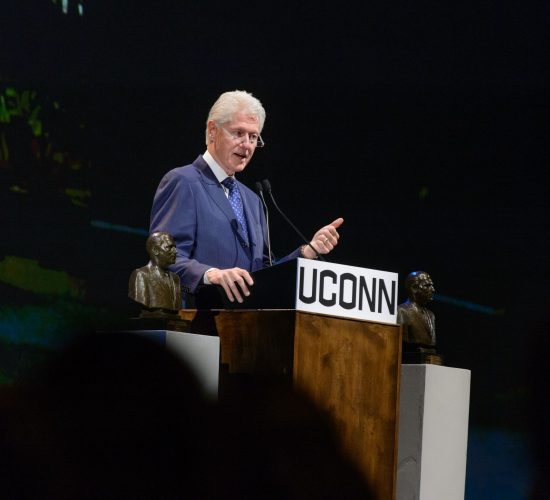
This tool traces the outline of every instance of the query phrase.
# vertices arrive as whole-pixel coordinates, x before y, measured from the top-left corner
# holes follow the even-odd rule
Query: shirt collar
[[[203,154],[203,158],[210,168],[220,184],[224,179],[228,177],[226,173],[213,157],[208,150]]]

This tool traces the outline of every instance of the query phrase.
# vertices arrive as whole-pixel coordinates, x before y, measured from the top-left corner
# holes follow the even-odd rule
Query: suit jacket
[[[205,271],[213,267],[223,269],[239,267],[252,272],[268,266],[267,228],[264,211],[259,196],[237,180],[242,199],[249,232],[248,237],[249,245],[245,244],[246,239],[222,187],[201,155],[192,164],[171,170],[162,179],[156,192],[153,203],[150,228],[151,232],[162,231],[170,233],[176,242],[177,252],[176,263],[170,268],[179,275],[184,291],[194,293],[203,280]],[[279,261],[279,263],[299,256],[299,249]]]

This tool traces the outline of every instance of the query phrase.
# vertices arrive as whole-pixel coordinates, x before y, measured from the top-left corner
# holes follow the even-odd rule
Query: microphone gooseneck
[[[256,189],[261,199],[264,209],[266,218],[267,232],[267,241],[269,256],[269,263],[271,267],[273,265],[270,235],[269,212],[268,209],[263,192],[262,184],[258,181],[255,182]]]
[[[264,179],[262,182],[263,189],[268,193],[274,205],[277,210],[298,235],[306,245],[310,247],[314,252],[315,254],[320,260],[325,261],[324,257],[317,251],[292,222],[284,213],[280,208],[277,203],[273,195],[272,190],[270,183],[268,179]]]

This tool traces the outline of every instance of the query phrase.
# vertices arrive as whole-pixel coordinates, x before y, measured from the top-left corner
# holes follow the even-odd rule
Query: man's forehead
[[[259,124],[259,117],[255,114],[244,111],[238,111],[233,115],[230,123],[233,124],[247,125],[258,126]]]

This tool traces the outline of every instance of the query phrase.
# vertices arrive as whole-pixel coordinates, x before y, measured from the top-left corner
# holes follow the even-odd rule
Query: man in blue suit
[[[207,121],[206,134],[207,151],[191,164],[171,170],[162,179],[155,195],[151,215],[150,232],[167,232],[173,236],[177,247],[176,263],[170,268],[180,276],[184,292],[193,294],[201,284],[221,285],[230,301],[243,302],[242,292],[246,296],[250,295],[249,287],[254,284],[250,273],[268,266],[267,227],[261,201],[255,193],[235,179],[235,174],[244,170],[250,161],[256,148],[264,145],[260,134],[265,121],[265,111],[259,100],[243,90],[223,93],[211,108]],[[330,252],[338,243],[339,235],[337,230],[344,220],[340,218],[316,232],[309,246],[304,245],[277,262],[279,263],[298,257],[313,258]]]

